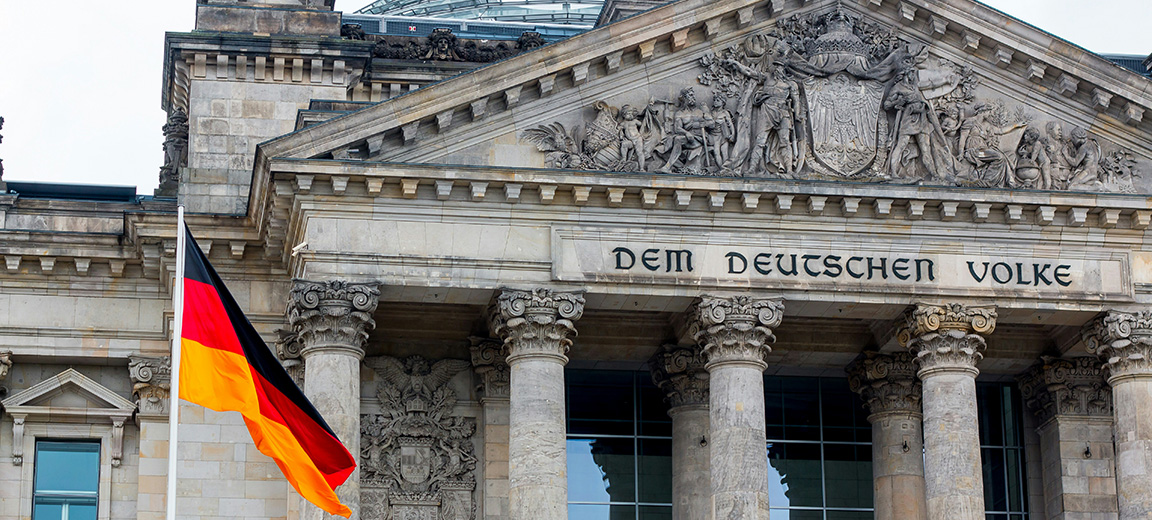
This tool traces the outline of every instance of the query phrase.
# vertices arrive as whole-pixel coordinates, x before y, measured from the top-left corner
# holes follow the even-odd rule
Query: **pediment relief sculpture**
[[[1083,128],[993,94],[978,71],[941,55],[893,30],[857,17],[838,7],[830,13],[798,15],[782,19],[770,30],[749,35],[739,43],[699,58],[696,83],[677,85],[678,99],[623,100],[619,107],[606,99],[593,104],[594,116],[585,123],[566,126],[559,121],[527,129],[519,136],[545,154],[545,165],[551,168],[742,177],[760,177],[1002,188],[1133,193],[1139,191],[1140,163],[1131,151]]]

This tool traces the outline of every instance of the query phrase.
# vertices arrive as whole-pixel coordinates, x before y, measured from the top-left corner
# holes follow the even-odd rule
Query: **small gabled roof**
[[[124,418],[130,417],[136,409],[136,405],[74,369],[70,368],[57,375],[46,379],[29,388],[12,395],[1,402],[6,412],[10,414],[66,416],[75,419],[119,417]],[[54,405],[53,401],[63,394],[71,394],[83,398],[86,404],[84,406]]]

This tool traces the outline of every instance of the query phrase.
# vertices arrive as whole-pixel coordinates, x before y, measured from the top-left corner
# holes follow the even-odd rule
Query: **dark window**
[[[99,442],[36,441],[33,510],[33,520],[95,520],[97,516],[97,505],[100,463]]]
[[[871,454],[871,427],[861,401],[848,387],[846,379],[828,378],[775,377],[765,377],[765,399],[768,445],[770,507],[772,520],[844,520],[871,519],[873,515],[872,465]]]
[[[568,486],[569,516],[570,520],[671,520],[671,423],[661,391],[651,383],[648,372],[568,370],[566,374]]]
[[[1024,444],[1021,427],[1022,423],[1019,393],[1013,385],[1002,383],[977,383],[977,393],[986,516],[987,520],[1024,520],[1028,518]]]

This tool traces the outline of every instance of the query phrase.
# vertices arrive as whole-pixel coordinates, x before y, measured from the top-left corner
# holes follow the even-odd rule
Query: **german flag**
[[[274,459],[288,480],[300,495],[328,513],[349,517],[350,509],[339,501],[334,489],[345,481],[355,468],[355,460],[268,348],[242,312],[190,234],[186,232],[185,268],[179,394],[180,398],[216,411],[235,411],[241,413],[257,447],[264,454]]]

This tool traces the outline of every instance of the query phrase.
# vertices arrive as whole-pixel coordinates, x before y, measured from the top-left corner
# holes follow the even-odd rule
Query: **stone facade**
[[[655,506],[676,519],[764,519],[789,505],[772,502],[765,443],[778,443],[779,410],[765,400],[764,375],[831,378],[859,395],[845,394],[870,422],[871,501],[876,519],[976,520],[988,513],[984,489],[994,489],[981,448],[979,385],[1000,381],[1028,407],[1018,445],[1029,518],[1136,520],[1152,515],[1152,367],[1152,209],[1152,124],[1149,80],[972,1],[687,0],[666,4],[609,1],[602,28],[542,47],[523,37],[497,51],[468,47],[442,32],[414,46],[367,41],[342,24],[328,1],[198,2],[196,32],[168,34],[165,50],[163,182],[155,197],[121,201],[31,197],[0,190],[0,520],[32,518],[37,440],[82,440],[100,445],[98,518],[158,519],[165,513],[169,408],[180,412],[177,492],[181,518],[322,519],[255,447],[240,416],[171,401],[172,280],[176,267],[175,204],[184,204],[189,228],[263,338],[361,465],[336,492],[355,518],[520,520],[583,518],[569,491],[572,399],[566,379],[572,370],[646,370],[666,406],[643,420],[669,415],[670,500]]]

